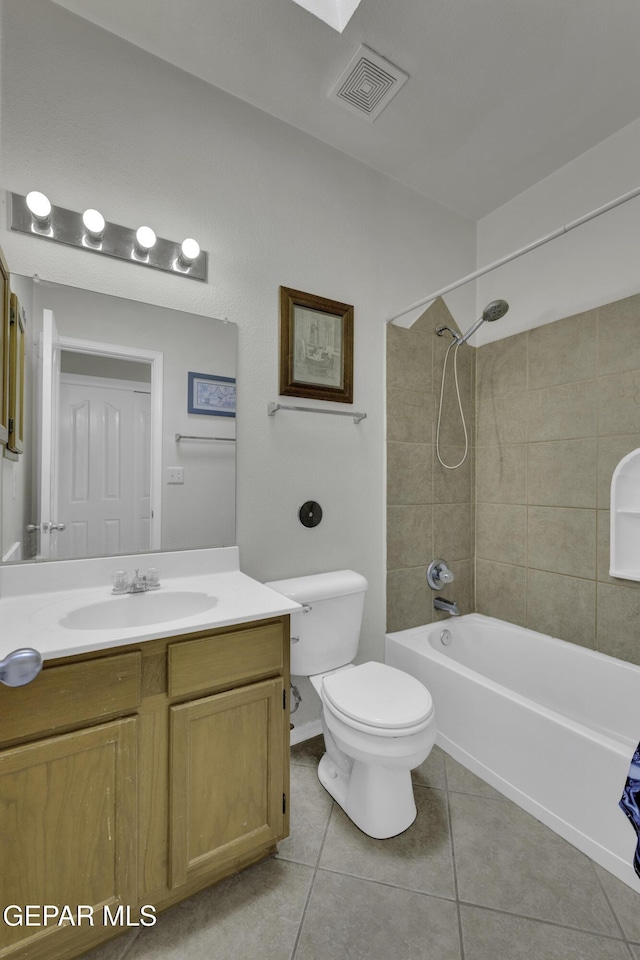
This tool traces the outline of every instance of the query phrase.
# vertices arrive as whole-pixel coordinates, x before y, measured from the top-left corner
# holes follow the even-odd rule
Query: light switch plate
[[[184,484],[184,467],[167,467],[168,475],[167,483],[172,484]]]

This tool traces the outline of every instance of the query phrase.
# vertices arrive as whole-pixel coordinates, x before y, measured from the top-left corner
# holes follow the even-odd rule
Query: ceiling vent
[[[329,98],[340,103],[348,109],[371,122],[375,120],[409,78],[405,72],[366,46],[361,45],[343,71],[329,94]]]

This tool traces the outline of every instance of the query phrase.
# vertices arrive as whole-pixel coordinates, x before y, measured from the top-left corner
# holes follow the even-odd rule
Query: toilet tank
[[[350,569],[270,582],[265,585],[304,606],[303,612],[291,614],[291,674],[295,676],[309,676],[335,669],[352,661],[357,651],[360,633],[365,595],[368,584],[364,577]]]

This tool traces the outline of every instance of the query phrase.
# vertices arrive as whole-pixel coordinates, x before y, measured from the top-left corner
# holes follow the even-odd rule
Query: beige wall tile
[[[528,389],[536,389],[553,385],[591,379],[596,376],[597,311],[590,311],[541,326],[529,331],[528,352]]]
[[[474,511],[472,503],[454,503],[450,504],[435,504],[433,510],[433,558],[441,557],[449,561],[473,558],[474,554]]]
[[[480,613],[523,626],[526,626],[526,571],[524,567],[506,565],[480,559],[476,560],[476,611]]]
[[[506,564],[525,565],[526,559],[527,508],[523,505],[478,503],[476,519],[476,554],[478,558],[493,560]]]
[[[473,471],[474,451],[470,442],[466,460],[458,469],[444,469],[437,458],[434,445],[433,480],[434,484],[434,503],[471,502],[473,495]],[[440,454],[445,463],[452,465],[458,463],[464,455],[464,446],[440,446]]]
[[[529,442],[590,437],[596,436],[598,403],[600,403],[598,381],[592,380],[572,384],[555,386],[530,392],[529,396],[527,437]]]
[[[476,494],[478,502],[515,503],[526,503],[526,472],[527,446],[523,444],[495,447],[478,447],[476,451]]]
[[[387,569],[392,570],[421,565],[425,567],[432,558],[433,552],[433,524],[432,519],[433,507],[420,505],[389,505],[387,509]]]
[[[472,447],[475,434],[475,405],[472,400],[461,397],[462,407],[464,418],[464,424],[456,395],[449,390],[449,397],[444,399],[440,421],[439,441],[440,447],[465,446],[465,429],[468,445]],[[437,430],[438,404],[438,398],[434,398],[434,443]],[[446,383],[449,387],[449,376]]]
[[[526,391],[521,393],[498,397],[478,402],[477,407],[477,431],[476,436],[478,445],[489,445],[519,443],[523,443],[527,441],[528,397]]]
[[[517,393],[523,390],[526,384],[527,332],[487,344],[477,349],[476,357],[477,399],[484,400],[504,395]]]
[[[599,508],[608,509],[610,505],[610,492],[612,475],[616,467],[622,458],[634,450],[640,448],[640,433],[630,436],[598,437],[598,460],[597,464],[598,482],[597,504]]]
[[[451,403],[456,404],[455,375],[455,368],[457,365],[458,383],[461,397],[464,403],[474,402],[475,398],[473,390],[475,358],[476,350],[465,343],[458,348],[453,347],[449,350],[452,340],[447,334],[441,337],[435,336],[433,350],[433,386],[435,398],[439,398],[445,359],[447,359],[447,366],[444,396],[444,410],[448,409]]]
[[[587,439],[544,442],[528,444],[527,482],[528,500],[529,504],[594,508],[596,504],[596,476],[597,442],[595,438]]]
[[[416,567],[401,570],[389,571],[387,575],[387,632],[395,631],[409,628],[432,622],[433,618],[433,594],[426,581],[426,567]]]
[[[436,327],[444,325],[448,326],[459,333],[461,333],[457,324],[442,297],[439,297],[422,313],[412,325],[411,329],[416,331],[433,335],[435,331]]]
[[[640,421],[640,370],[635,370],[600,378],[598,382],[598,432],[600,436],[630,434],[637,432]]]
[[[433,399],[430,392],[411,390],[407,388],[388,385],[387,390],[387,439],[391,441],[421,443],[432,443],[434,438]]]
[[[590,580],[586,580],[530,569],[528,573],[527,588],[527,626],[532,629],[577,644],[594,649],[596,634],[596,583]]]
[[[427,392],[432,391],[432,376],[433,336],[413,330],[399,327],[392,324],[387,324],[387,384]]]
[[[636,295],[605,305],[599,309],[598,373],[604,375],[640,368],[640,340],[638,333],[640,326],[640,295]]]
[[[595,579],[596,571],[596,511],[592,510],[555,507],[529,507],[527,541],[529,567],[589,579]]]
[[[601,652],[640,665],[640,632],[638,626],[640,622],[640,592],[620,586],[598,583],[597,604],[597,649]]]
[[[388,504],[427,504],[432,502],[433,494],[432,471],[432,446],[428,444],[387,443]]]

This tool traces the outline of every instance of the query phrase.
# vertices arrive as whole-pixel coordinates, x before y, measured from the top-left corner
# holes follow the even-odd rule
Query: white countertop
[[[60,580],[60,572],[53,571],[56,589],[42,590],[48,578],[42,571],[25,573],[35,591],[20,585],[9,591],[4,589],[0,598],[0,659],[19,647],[33,647],[46,659],[70,656],[153,639],[195,632],[297,612],[299,605],[244,574],[238,569],[220,569],[220,567],[235,567],[235,563],[204,564],[210,571],[195,573],[193,563],[190,570],[180,570],[175,562],[169,562],[161,555],[135,558],[141,568],[152,565],[161,567],[161,590],[141,594],[117,596],[112,594],[110,577],[100,583],[74,588]],[[174,592],[192,592],[210,597],[212,605],[201,613],[130,627],[101,627],[98,611],[95,627],[77,629],[63,625],[70,614],[96,604],[127,604],[138,613],[137,604],[154,603],[154,598]],[[115,570],[127,565],[119,558],[108,563]],[[162,577],[162,565],[171,573],[186,573],[180,576]],[[55,567],[77,561],[51,563]],[[87,565],[105,562],[88,560]]]

